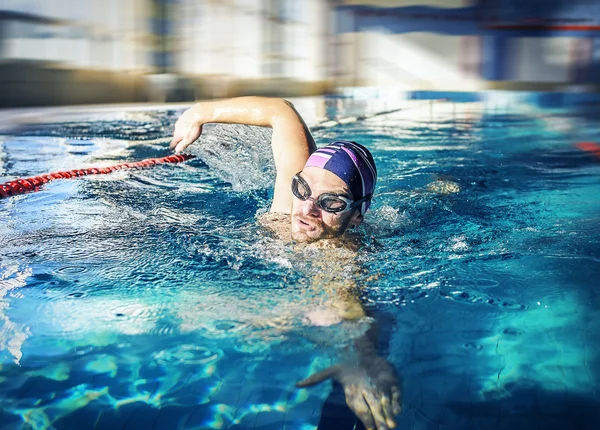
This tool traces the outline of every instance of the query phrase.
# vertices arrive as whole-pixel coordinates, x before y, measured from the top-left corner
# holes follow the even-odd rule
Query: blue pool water
[[[186,163],[47,184],[41,192],[0,200],[0,429],[280,429],[341,428],[343,409],[331,407],[331,383],[299,391],[294,382],[335,362],[364,325],[356,324],[313,325],[305,317],[328,300],[313,284],[326,250],[300,250],[271,236],[255,222],[269,207],[269,186],[274,178],[267,130],[238,126],[207,126],[202,141],[190,150],[199,157]],[[600,160],[573,148],[576,141],[600,141],[597,109],[542,109],[529,105],[483,102],[410,104],[403,110],[341,125],[333,121],[370,108],[367,104],[333,101],[324,105],[321,115],[326,125],[313,127],[318,145],[339,137],[361,142],[372,150],[379,169],[378,193],[362,232],[366,244],[359,261],[362,270],[354,276],[369,312],[380,322],[380,351],[401,374],[405,410],[399,418],[400,429],[597,429],[600,417],[598,385],[600,381]],[[168,138],[181,109],[153,111],[79,114],[70,121],[23,126],[0,138],[0,182],[57,170],[104,165],[168,155]]]

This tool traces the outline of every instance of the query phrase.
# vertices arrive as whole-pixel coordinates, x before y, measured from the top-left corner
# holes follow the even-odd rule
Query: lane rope
[[[574,145],[580,150],[585,151],[598,157],[600,157],[600,146],[598,143],[592,142],[579,142]]]
[[[39,191],[43,185],[51,181],[59,179],[69,179],[88,175],[107,174],[120,170],[129,169],[138,169],[145,168],[160,164],[175,163],[186,161],[196,157],[190,154],[175,154],[169,156],[158,158],[151,158],[136,162],[123,163],[106,167],[96,167],[55,172],[27,178],[21,178],[0,184],[0,199],[31,192]]]

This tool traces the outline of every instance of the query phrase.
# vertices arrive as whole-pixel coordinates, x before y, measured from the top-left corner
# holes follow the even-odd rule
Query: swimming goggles
[[[312,197],[312,192],[307,182],[301,177],[300,172],[293,176],[291,186],[293,195],[304,202],[309,199],[313,201],[323,210],[330,213],[340,214],[351,210],[368,200],[372,196],[368,195],[358,201],[354,201],[343,196],[333,193],[325,193],[321,194],[316,198]]]

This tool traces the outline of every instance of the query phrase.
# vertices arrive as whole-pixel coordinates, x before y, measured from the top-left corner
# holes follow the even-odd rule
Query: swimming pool
[[[311,284],[323,251],[299,250],[270,236],[255,221],[269,207],[269,186],[274,178],[266,130],[240,126],[206,126],[203,143],[190,150],[199,157],[186,163],[50,183],[40,192],[0,200],[0,429],[76,428],[305,429],[317,427],[332,388],[327,384],[300,391],[294,383],[331,364],[361,327],[343,323],[321,326],[308,323],[306,315],[327,300]],[[486,102],[405,103],[403,110],[357,121],[343,119],[392,108],[375,103],[334,99],[317,105],[301,101],[296,105],[311,120],[318,145],[340,137],[357,140],[372,149],[379,171],[378,193],[363,230],[366,246],[360,258],[364,302],[381,324],[381,351],[397,368],[403,380],[404,409],[398,428],[433,429],[596,428],[599,420],[600,340],[599,290],[600,268],[600,161],[572,147],[576,141],[600,141],[597,109],[545,109],[525,104]],[[60,121],[25,125],[0,138],[0,182],[52,171],[113,164],[169,154],[166,141],[181,108],[134,111],[77,112]],[[337,410],[325,407],[322,427],[336,428]]]

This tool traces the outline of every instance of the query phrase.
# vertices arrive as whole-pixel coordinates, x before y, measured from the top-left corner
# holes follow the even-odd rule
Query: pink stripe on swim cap
[[[331,156],[331,155],[326,154],[318,150],[312,154],[311,155],[307,161],[305,165],[305,167],[309,167],[313,166],[321,168],[325,168],[326,163],[330,160]]]

